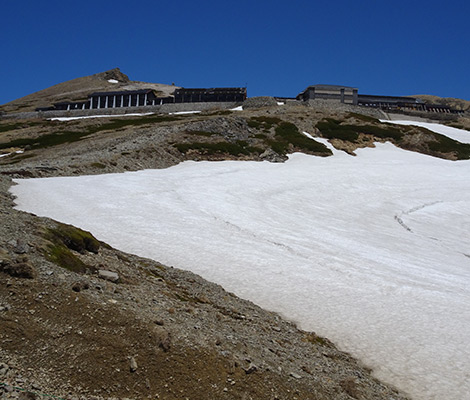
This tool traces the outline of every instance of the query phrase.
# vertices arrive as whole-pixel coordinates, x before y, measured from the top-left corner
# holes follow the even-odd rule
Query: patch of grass
[[[346,118],[353,118],[366,122],[373,122],[378,123],[379,121],[378,119],[373,117],[361,114],[351,112],[346,115]]]
[[[430,150],[437,152],[444,153],[454,153],[459,160],[463,160],[470,159],[470,144],[461,143],[446,136],[440,134],[434,133],[434,136],[436,140],[435,142],[430,142],[429,145]]]
[[[54,245],[49,247],[47,253],[45,254],[47,259],[52,262],[61,267],[73,272],[80,273],[85,273],[91,269],[88,265],[84,263],[66,247],[62,245]]]
[[[371,125],[360,125],[342,124],[340,121],[328,118],[317,123],[316,127],[320,130],[323,136],[329,139],[338,139],[353,142],[357,142],[360,133],[371,135],[384,139],[391,139],[398,141],[402,139],[404,135],[402,131],[405,128],[400,128],[387,124],[383,124],[383,126]]]
[[[265,131],[269,132],[270,129],[278,124],[282,122],[282,120],[276,117],[258,116],[260,117],[253,117],[247,121],[248,126],[259,130],[263,129]]]
[[[123,118],[115,119],[111,119],[110,122],[100,125],[87,127],[80,131],[65,131],[43,135],[36,138],[28,138],[16,139],[9,142],[0,144],[0,149],[3,149],[11,147],[24,147],[28,146],[32,149],[45,148],[73,142],[81,140],[83,137],[103,131],[115,131],[130,126],[137,126],[179,120],[179,117],[154,115],[155,116],[146,116],[139,118],[131,118],[127,119]]]
[[[275,129],[275,136],[279,143],[282,143],[276,147],[288,149],[288,144],[292,144],[296,148],[316,153],[322,153],[326,155],[330,155],[333,153],[325,145],[309,138],[299,132],[297,126],[291,123],[287,122],[281,122]],[[277,152],[279,152],[274,148],[272,149]],[[285,142],[284,146],[283,147],[282,142]]]
[[[359,133],[369,134],[379,138],[388,139],[390,138],[398,141],[402,139],[404,135],[400,128],[394,127],[389,124],[385,124],[383,127],[379,126],[371,125],[363,125],[355,127],[356,126],[348,126],[352,129],[356,129]]]
[[[243,141],[237,141],[233,143],[227,142],[218,142],[214,143],[206,142],[178,143],[174,145],[181,153],[185,153],[191,150],[196,150],[200,152],[208,155],[221,154],[229,154],[235,156],[244,155],[248,155],[251,153],[260,153],[264,150],[253,146],[249,146],[247,142]]]
[[[6,157],[5,159],[10,161],[5,162],[4,165],[13,165],[19,163],[24,160],[31,158],[35,156],[35,154],[29,153],[28,154],[14,155],[9,156],[11,157]]]
[[[316,128],[319,129],[323,136],[329,139],[338,139],[352,142],[356,142],[358,138],[358,134],[355,130],[350,128],[350,126],[346,126],[340,125],[341,121],[336,120],[329,118],[321,121],[316,124]]]
[[[98,162],[95,162],[90,164],[93,168],[103,169],[106,168],[106,165]]]
[[[101,243],[88,232],[82,230],[69,225],[60,224],[54,229],[48,229],[45,234],[45,238],[51,243],[45,250],[45,255],[47,259],[63,268],[74,272],[83,273],[90,270],[94,270],[94,268],[82,262],[71,250],[83,253],[86,251],[97,253],[100,247]]]
[[[53,229],[49,229],[46,238],[53,242],[53,243],[66,245],[65,246],[70,249],[79,252],[83,252],[88,251],[94,253],[98,253],[101,244],[91,233],[70,225],[63,224],[59,224],[57,228]]]
[[[40,125],[44,125],[43,124],[42,122],[17,122],[19,123],[5,124],[1,124],[0,127],[0,133],[2,133],[19,129],[31,127]]]

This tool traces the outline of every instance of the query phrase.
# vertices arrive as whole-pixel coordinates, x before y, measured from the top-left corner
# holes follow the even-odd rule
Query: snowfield
[[[195,272],[237,294],[298,323],[301,328],[323,335],[373,368],[376,376],[411,394],[414,399],[463,400],[470,391],[470,161],[448,161],[402,150],[388,143],[356,151],[357,158],[335,150],[335,156],[324,158],[295,153],[284,163],[226,161],[222,162],[185,162],[167,169],[95,176],[17,180],[11,190],[17,198],[17,208],[81,227],[117,248]]]

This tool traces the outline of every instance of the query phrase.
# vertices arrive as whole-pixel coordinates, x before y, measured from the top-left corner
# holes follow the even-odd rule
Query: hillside
[[[94,92],[124,90],[134,90],[151,88],[156,90],[160,95],[165,96],[170,94],[177,88],[176,86],[153,83],[134,81],[129,80],[128,76],[122,73],[118,68],[100,73],[63,82],[45,89],[15,100],[0,106],[0,112],[18,112],[33,111],[38,107],[47,107],[59,102],[66,101],[75,101],[86,100],[88,95]]]
[[[0,229],[0,383],[9,385],[0,389],[8,398],[19,394],[22,389],[66,398],[107,399],[117,398],[204,399],[403,399],[405,395],[374,378],[371,370],[334,346],[329,340],[301,330],[278,315],[264,310],[191,273],[117,250],[82,231],[38,216],[13,210],[14,200],[8,190],[16,178],[73,176],[167,168],[188,160],[200,161],[241,160],[284,162],[290,153],[298,151],[320,157],[331,157],[333,153],[321,140],[327,139],[337,151],[354,156],[356,149],[373,148],[375,142],[391,142],[401,148],[448,160],[470,160],[470,146],[419,127],[387,125],[370,116],[347,111],[308,107],[301,105],[273,106],[236,111],[214,110],[189,115],[155,115],[52,121],[37,119],[0,121],[0,185],[2,223]],[[4,111],[27,110],[58,101],[83,99],[90,91],[143,87],[115,70],[60,84],[2,106]],[[156,85],[156,89],[168,94],[175,86]],[[457,124],[468,125],[468,118],[459,118]],[[303,131],[312,133],[314,140],[304,135]],[[119,83],[108,83],[115,78]]]
[[[461,99],[453,98],[444,98],[436,96],[430,95],[415,95],[414,97],[422,100],[426,102],[431,104],[444,105],[456,110],[466,111],[470,111],[470,101]]]

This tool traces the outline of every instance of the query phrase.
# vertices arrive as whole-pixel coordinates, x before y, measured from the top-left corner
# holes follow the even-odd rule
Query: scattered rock
[[[258,369],[256,365],[252,363],[249,363],[251,364],[247,367],[249,368],[244,369],[244,370],[246,374],[250,374],[256,372]]]
[[[130,360],[130,372],[135,372],[138,368],[137,362],[136,361],[134,357],[131,357]]]
[[[2,271],[13,277],[23,278],[30,279],[34,279],[36,276],[36,270],[30,262],[26,260],[27,261],[22,261],[15,263],[0,264],[0,271]]]
[[[30,248],[28,244],[22,239],[17,239],[14,248],[14,252],[18,254],[25,254],[29,252],[30,250]]]
[[[290,376],[296,379],[301,379],[302,377],[300,375],[293,372],[292,373],[291,371]]]
[[[0,363],[0,376],[5,376],[7,373],[9,369],[9,366],[8,365],[4,363]]]
[[[110,271],[101,269],[101,270],[98,271],[98,276],[102,279],[110,281],[116,283],[119,281],[119,276],[117,273]]]
[[[158,325],[154,330],[155,335],[157,340],[158,347],[162,349],[164,352],[168,352],[170,350],[171,344],[171,337],[169,333],[166,329],[160,328]]]
[[[276,100],[272,97],[268,96],[261,96],[257,97],[251,97],[244,101],[243,106],[242,104],[243,109],[255,108],[266,107],[271,107],[276,106],[278,105]]]
[[[90,286],[88,282],[86,281],[78,281],[74,283],[72,287],[72,290],[76,292],[79,292],[83,290],[89,289]]]
[[[38,398],[37,395],[31,392],[20,392],[18,399],[19,400],[34,400]]]

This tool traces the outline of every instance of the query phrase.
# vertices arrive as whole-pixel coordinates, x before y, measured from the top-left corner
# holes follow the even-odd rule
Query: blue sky
[[[187,87],[248,86],[248,96],[270,95],[294,96],[308,85],[320,83],[339,84],[358,87],[359,93],[398,95],[429,94],[470,99],[470,3],[464,0],[428,1],[333,0],[325,1],[284,0],[192,1],[120,1],[85,0],[70,2],[51,0],[42,1],[4,0],[0,17],[0,30],[3,59],[0,63],[0,104],[73,78],[89,75],[118,67],[133,80],[174,84]]]

